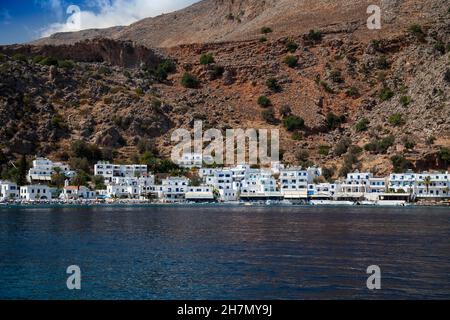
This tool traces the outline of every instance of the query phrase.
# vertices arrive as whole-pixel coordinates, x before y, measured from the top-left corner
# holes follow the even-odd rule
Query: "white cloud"
[[[39,36],[46,37],[58,32],[66,32],[97,28],[105,28],[115,26],[123,26],[128,25],[144,18],[156,16],[162,13],[167,13],[184,7],[198,1],[199,0],[87,0],[86,5],[90,10],[82,10],[67,17],[67,21],[60,23],[54,23],[44,28]],[[51,6],[55,5],[55,8],[62,3],[60,0],[49,0],[48,2]]]
[[[0,12],[0,19],[2,24],[7,25],[11,23],[11,18],[12,18],[8,10],[4,9],[3,8]]]

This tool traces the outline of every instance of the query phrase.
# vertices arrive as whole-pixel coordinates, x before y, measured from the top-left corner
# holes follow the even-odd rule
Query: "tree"
[[[28,164],[25,155],[22,155],[19,161],[17,170],[18,169],[16,181],[17,185],[21,186],[26,185],[27,181],[27,179],[26,179],[28,168]]]
[[[429,189],[432,182],[431,183],[431,178],[432,177],[428,176],[424,178],[423,181],[424,184],[426,188],[427,196],[429,193]]]
[[[97,175],[93,177],[92,182],[94,183],[96,191],[97,190],[102,190],[106,189],[105,181],[104,177],[100,175]]]
[[[439,152],[438,155],[439,158],[446,166],[450,165],[450,148],[446,147],[441,147]]]

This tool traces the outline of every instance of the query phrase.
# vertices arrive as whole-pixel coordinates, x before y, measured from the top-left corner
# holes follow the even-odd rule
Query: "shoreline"
[[[246,208],[252,207],[257,208],[338,208],[402,208],[422,208],[426,207],[441,208],[446,208],[450,207],[450,204],[408,204],[403,206],[401,205],[368,205],[364,204],[360,205],[355,204],[351,205],[343,203],[341,204],[321,204],[317,205],[307,204],[288,204],[284,203],[276,204],[252,203],[91,203],[93,204],[87,203],[38,203],[16,204],[4,204],[0,204],[0,210],[17,209],[34,209],[41,208],[45,209],[62,208],[193,208],[191,207],[219,208],[223,207]]]

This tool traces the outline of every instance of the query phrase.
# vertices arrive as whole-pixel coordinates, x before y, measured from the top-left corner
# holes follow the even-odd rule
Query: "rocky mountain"
[[[301,34],[313,29],[328,29],[338,31],[343,28],[357,36],[373,36],[367,33],[366,22],[367,17],[366,10],[369,5],[377,5],[381,7],[383,14],[383,26],[382,33],[391,33],[397,31],[413,20],[423,23],[434,19],[436,11],[442,9],[445,1],[397,0],[245,0],[203,0],[187,8],[175,12],[141,20],[129,26],[105,29],[85,30],[78,32],[56,34],[48,38],[37,40],[32,44],[72,44],[81,40],[100,38],[109,38],[117,40],[130,40],[140,44],[152,47],[170,47],[182,44],[221,42],[256,39],[260,38],[260,30],[264,27],[271,27],[274,38]]]
[[[203,120],[205,128],[280,128],[283,161],[294,164],[317,163],[327,168],[334,177],[356,168],[382,174],[395,169],[415,168],[420,169],[447,168],[450,143],[450,14],[448,1],[381,1],[385,12],[382,30],[370,31],[365,27],[366,9],[362,1],[203,1],[182,11],[160,17],[147,19],[125,28],[118,28],[111,39],[93,39],[70,44],[24,45],[1,47],[0,52],[0,162],[17,159],[21,154],[49,155],[54,158],[77,160],[70,145],[77,140],[83,140],[102,149],[107,157],[125,161],[138,160],[149,149],[160,157],[168,157],[171,149],[170,137],[173,129],[192,128],[194,120]],[[178,23],[170,28],[164,22],[159,29],[154,24],[170,17]],[[297,6],[310,9],[300,21]],[[261,26],[271,27],[272,33],[261,34]],[[219,25],[203,31],[214,19]],[[158,35],[163,27],[167,29],[167,38]],[[235,18],[244,10],[240,22]],[[189,19],[192,26],[183,25]],[[229,33],[222,32],[229,27]]]

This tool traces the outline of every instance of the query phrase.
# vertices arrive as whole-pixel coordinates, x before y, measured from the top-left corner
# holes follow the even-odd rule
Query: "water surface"
[[[0,298],[7,299],[284,299],[415,299],[450,299],[450,208],[394,208],[242,207],[200,207],[193,207],[30,208],[0,209]],[[82,273],[82,291],[69,291],[66,286],[66,268],[71,265],[79,265]],[[379,265],[382,272],[382,289],[375,292],[366,288],[366,268],[370,265]]]

